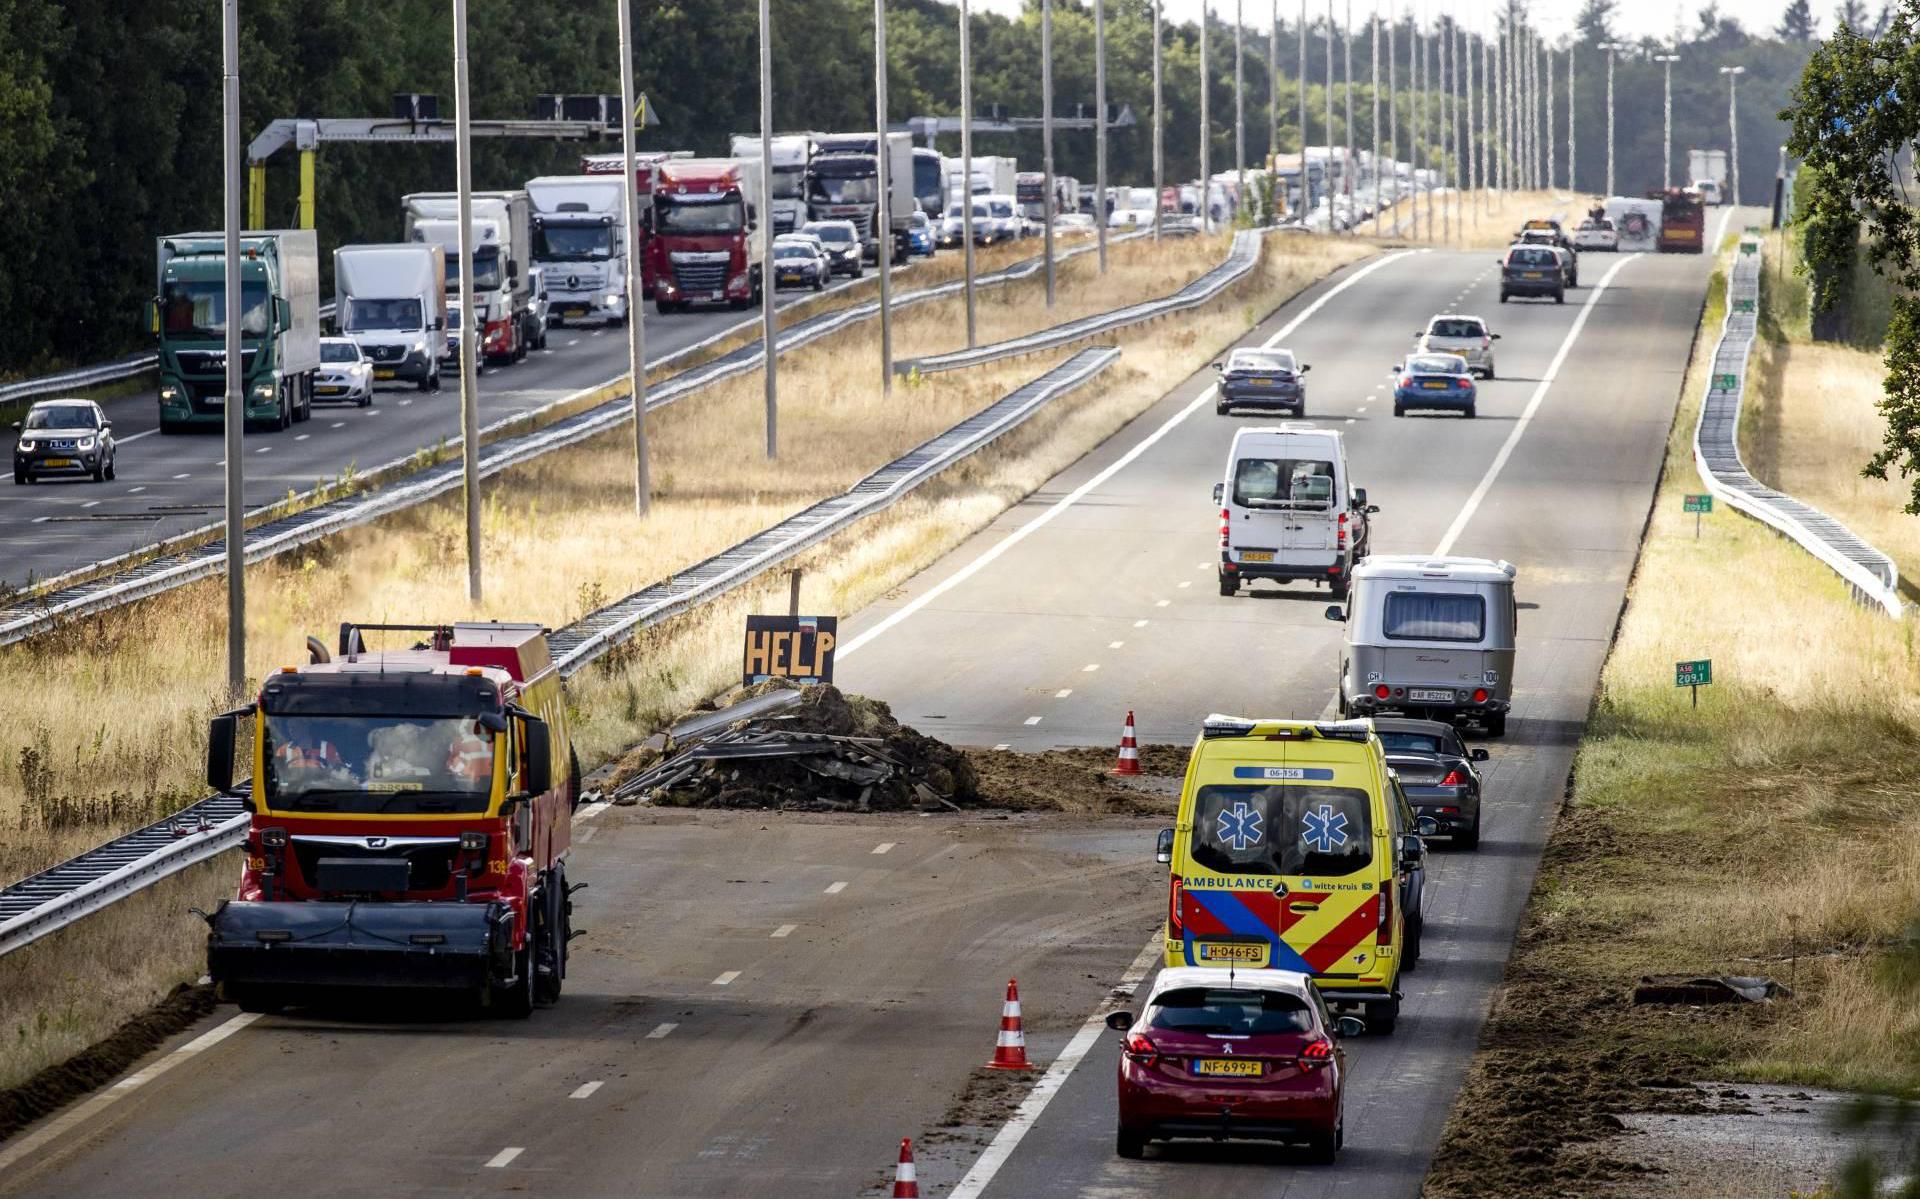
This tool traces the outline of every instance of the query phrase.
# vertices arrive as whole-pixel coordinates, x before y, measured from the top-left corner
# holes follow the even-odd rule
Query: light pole
[[[874,233],[877,240],[877,263],[879,272],[882,385],[883,396],[891,396],[892,373],[890,298],[890,276],[892,244],[889,165],[886,34],[885,0],[875,0],[875,81],[877,210]]]
[[[765,452],[768,459],[776,459],[778,450],[777,325],[773,274],[775,266],[772,250],[772,221],[770,208],[758,214],[763,266],[762,298],[764,403],[765,411]],[[772,94],[770,0],[759,0],[759,38],[761,153],[761,195],[765,204],[773,194],[771,158]]]
[[[1372,103],[1371,115],[1373,204],[1374,236],[1381,236],[1382,206],[1382,168],[1380,126],[1380,16],[1376,11],[1370,18],[1371,36],[1370,88]]]
[[[1396,210],[1400,207],[1401,196],[1398,171],[1400,149],[1397,138],[1397,56],[1394,44],[1395,38],[1395,22],[1389,22],[1387,26],[1388,100],[1388,133],[1389,153],[1393,163],[1394,195]],[[1398,233],[1400,221],[1397,214],[1394,229]]]
[[[1094,0],[1095,30],[1096,150],[1095,211],[1099,274],[1107,272],[1107,112],[1105,56],[1104,0]],[[1158,199],[1156,192],[1155,203],[1157,211]]]
[[[227,584],[227,687],[229,700],[237,701],[247,693],[245,662],[244,498],[243,477],[245,408],[242,377],[241,321],[235,317],[242,307],[237,298],[243,296],[240,263],[241,201],[241,165],[238,0],[225,0],[222,7],[223,59],[223,97],[224,321],[224,368],[225,526],[224,531]],[[463,330],[462,345],[474,340]]]
[[[1739,179],[1739,158],[1737,112],[1737,79],[1746,69],[1741,66],[1722,66],[1718,72],[1728,77],[1729,85],[1730,167],[1732,195],[1731,202],[1737,206],[1740,198]]]
[[[1546,146],[1546,184],[1549,189],[1553,188],[1557,157],[1556,130],[1554,119],[1554,56],[1551,47],[1545,47],[1545,86],[1544,90]]]
[[[1201,9],[1199,70],[1200,74],[1199,114],[1200,122],[1198,212],[1203,233],[1212,232],[1210,205],[1210,140],[1211,132],[1209,103],[1210,75],[1209,52],[1210,0],[1203,0]]]
[[[1307,0],[1301,0],[1298,40],[1298,64],[1299,118],[1301,142],[1301,163],[1302,219],[1314,209],[1307,149],[1309,144],[1308,121],[1307,43],[1309,30]]]
[[[1325,86],[1326,174],[1328,186],[1329,232],[1334,232],[1333,224],[1336,217],[1333,201],[1336,194],[1333,185],[1333,173],[1334,81],[1335,77],[1334,60],[1334,41],[1336,33],[1334,0],[1328,0],[1325,66]]]
[[[632,72],[632,34],[630,0],[617,0],[623,112],[623,141],[625,241],[632,262],[627,274],[628,347],[630,363],[635,455],[635,511],[644,516],[650,509],[650,467],[645,418],[644,329],[644,297],[643,276],[638,260],[640,212],[635,154],[636,101]],[[463,291],[463,320],[471,317],[470,295]],[[470,383],[463,377],[463,393]],[[463,351],[463,372],[467,365]]]
[[[1244,109],[1244,0],[1235,0],[1234,60],[1235,152],[1236,189],[1236,212],[1247,204],[1245,169]]]
[[[1155,243],[1159,242],[1162,233],[1164,176],[1162,63],[1162,22],[1161,0],[1153,0],[1153,46],[1152,57],[1153,125],[1152,133],[1155,204],[1153,227]]]
[[[469,602],[479,604],[482,595],[481,512],[478,469],[479,433],[476,374],[479,336],[474,320],[473,270],[470,100],[467,43],[467,0],[454,0],[454,55],[456,107],[456,176],[461,336],[461,421],[463,441],[463,482]],[[634,365],[636,392],[641,371],[638,361]],[[626,0],[621,0],[621,12],[626,13]]]
[[[970,65],[970,17],[969,0],[959,0],[960,35],[962,192],[960,203],[962,214],[963,258],[967,345],[970,349],[976,345],[976,306],[974,268],[972,157],[972,91]],[[1157,171],[1158,97],[1156,93],[1156,167]],[[1156,87],[1157,83],[1157,48],[1156,44]]]
[[[1570,44],[1568,50],[1567,79],[1567,126],[1569,146],[1568,161],[1569,190],[1577,195],[1577,148],[1575,114],[1576,110],[1575,67],[1575,59],[1577,44]]]
[[[1352,0],[1346,0],[1344,25],[1342,38],[1344,83],[1343,98],[1345,128],[1344,135],[1343,186],[1349,201],[1349,212],[1357,198],[1356,182],[1357,170],[1354,148],[1352,36]],[[1348,233],[1355,233],[1356,220],[1348,226]]]
[[[1053,154],[1053,97],[1051,52],[1052,30],[1052,0],[1043,0],[1042,10],[1043,168],[1044,177],[1043,212],[1043,250],[1045,261],[1045,279],[1046,307],[1051,308],[1055,304],[1056,276],[1054,254],[1054,228],[1053,209],[1055,182]]]
[[[1672,138],[1672,64],[1681,59],[1677,54],[1654,55],[1652,60],[1663,64],[1664,80],[1663,105],[1663,150],[1662,187],[1663,191],[1671,188]]]
[[[1615,51],[1627,48],[1623,43],[1607,42],[1597,47],[1607,53],[1606,103],[1607,107],[1606,131],[1606,198],[1617,194],[1615,188],[1615,132],[1614,73]]]
[[[1277,164],[1278,146],[1278,114],[1279,0],[1273,0],[1269,36],[1268,70],[1269,76],[1269,136],[1267,156],[1267,186],[1269,201],[1266,217],[1268,224],[1278,224],[1278,208],[1284,197],[1279,189]]]

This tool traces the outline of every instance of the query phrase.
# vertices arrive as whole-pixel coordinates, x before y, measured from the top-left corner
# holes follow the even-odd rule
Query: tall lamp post
[[[886,40],[886,0],[875,0],[875,84],[876,154],[878,200],[874,233],[877,240],[877,263],[879,270],[879,288],[882,371],[882,395],[890,396],[893,375],[890,300],[890,281],[892,245],[888,140],[888,82]]]
[[[1615,52],[1627,48],[1623,43],[1609,42],[1600,44],[1599,48],[1607,53],[1606,103],[1607,107],[1606,132],[1606,164],[1605,193],[1608,198],[1616,195],[1615,182],[1615,129],[1614,74]]]
[[[777,458],[778,449],[778,414],[776,289],[765,276],[773,273],[775,264],[771,247],[773,232],[771,208],[758,214],[763,261],[762,308],[765,451],[767,459]],[[763,198],[773,196],[771,157],[772,121],[772,54],[770,0],[759,0],[759,39],[761,154],[761,194]]]
[[[227,579],[227,670],[228,698],[237,701],[246,694],[244,569],[244,504],[243,481],[245,408],[243,400],[241,322],[227,319],[224,331],[224,348],[225,544]],[[223,7],[223,75],[224,297],[242,296],[240,248],[241,218],[241,164],[238,0],[225,0]],[[477,546],[470,546],[470,598],[478,599]],[[462,346],[469,345],[474,338],[462,329]],[[469,508],[477,512],[470,494]]]
[[[1663,64],[1664,76],[1663,111],[1663,150],[1662,187],[1663,191],[1671,187],[1672,140],[1672,64],[1680,60],[1677,54],[1654,55],[1652,60]]]
[[[1153,0],[1153,44],[1152,61],[1153,123],[1152,140],[1155,204],[1153,227],[1156,245],[1162,236],[1164,172],[1163,97],[1162,74],[1162,23],[1161,0]]]
[[[1096,67],[1096,156],[1095,207],[1099,273],[1103,275],[1107,272],[1107,228],[1107,104],[1105,51],[1104,0],[1094,0]],[[1156,192],[1155,204],[1157,210],[1158,200]]]
[[[972,85],[970,69],[970,12],[968,0],[959,0],[960,35],[959,62],[961,77],[961,135],[962,191],[961,200],[964,283],[967,345],[972,349],[976,343],[976,303],[974,269],[974,257],[972,161]],[[1156,93],[1156,149],[1157,145],[1158,98]]]
[[[1731,202],[1736,206],[1740,200],[1739,177],[1739,158],[1737,108],[1737,79],[1746,69],[1741,66],[1722,66],[1718,72],[1728,77],[1729,85],[1730,166],[1732,195]]]

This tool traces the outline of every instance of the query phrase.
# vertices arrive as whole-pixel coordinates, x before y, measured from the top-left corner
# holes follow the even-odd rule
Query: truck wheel
[[[1506,730],[1506,714],[1501,713],[1487,716],[1486,729],[1489,737],[1504,737]]]
[[[524,1019],[530,1016],[535,1005],[533,941],[530,935],[527,945],[514,955],[515,982],[506,986],[492,986],[490,997],[490,1006],[494,1015],[502,1019]]]
[[[1398,998],[1380,1002],[1369,1002],[1362,1005],[1364,1022],[1370,1035],[1392,1035],[1396,1025],[1400,1004]]]
[[[287,393],[286,385],[283,383],[280,388],[278,413],[273,428],[278,431],[283,431],[289,428],[293,422],[294,405]]]

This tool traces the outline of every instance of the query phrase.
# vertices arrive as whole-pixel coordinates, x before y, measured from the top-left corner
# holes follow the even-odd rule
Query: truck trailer
[[[439,390],[441,361],[447,340],[444,250],[434,242],[341,246],[335,250],[334,275],[336,298],[335,321],[342,335],[354,341],[373,365],[375,381],[412,381],[422,392]]]
[[[1688,181],[1702,192],[1703,202],[1709,204],[1730,204],[1736,202],[1729,185],[1729,167],[1727,151],[1690,149],[1688,153]]]
[[[790,233],[806,222],[806,175],[814,150],[814,133],[775,135],[771,140],[771,165],[772,191],[768,198],[774,234]],[[758,163],[761,155],[761,137],[757,134],[736,134],[730,138],[730,154],[734,158]]]
[[[531,237],[531,209],[525,191],[471,193],[472,283],[476,307],[483,329],[479,351],[494,362],[520,361],[540,338],[533,326],[533,295],[526,269]],[[450,299],[457,299],[459,288],[459,226],[457,193],[413,193],[403,197],[406,240],[440,244],[445,252],[445,291]]]
[[[207,916],[208,972],[220,995],[249,1011],[273,1011],[354,992],[416,990],[470,998],[500,1015],[521,1018],[559,997],[566,972],[571,910],[566,867],[580,772],[570,749],[562,684],[540,625],[475,623],[431,626],[341,625],[336,651],[309,637],[309,663],[268,675],[252,703],[211,720],[206,779],[220,793],[247,795],[251,812],[237,894]],[[236,788],[234,762],[243,718],[251,784]],[[396,634],[420,640],[409,649],[369,649],[367,637]]]
[[[651,224],[655,306],[661,314],[683,311],[694,303],[724,303],[739,309],[761,302],[768,238],[764,235],[760,172],[757,161],[694,158],[663,161],[656,170]]]
[[[545,176],[527,181],[526,190],[532,212],[533,262],[543,270],[549,296],[552,323],[561,324],[568,320],[601,320],[611,325],[622,325],[627,318],[627,275],[631,261],[624,232],[625,190],[618,175]]]
[[[313,230],[246,231],[240,235],[242,307],[242,392],[246,427],[281,429],[310,417],[315,375],[320,363],[319,280],[317,242]],[[224,233],[216,231],[163,236],[156,243],[156,296],[152,305],[152,326],[157,338],[159,429],[167,435],[195,425],[221,425],[225,410],[227,310]]]

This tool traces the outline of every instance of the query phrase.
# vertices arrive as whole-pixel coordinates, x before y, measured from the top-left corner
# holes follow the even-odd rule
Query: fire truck
[[[501,1016],[519,1018],[559,998],[565,976],[572,917],[566,868],[580,770],[569,745],[562,685],[540,625],[462,622],[437,626],[342,624],[336,653],[309,637],[309,664],[284,666],[264,681],[253,703],[212,719],[206,769],[210,786],[249,799],[251,815],[237,895],[208,915],[208,971],[221,996],[249,1011],[271,1011],[364,989],[414,989],[469,996]],[[251,782],[235,783],[236,742],[250,719]],[[367,649],[366,635],[398,633],[422,638],[408,649]]]
[[[1700,194],[1686,189],[1674,188],[1663,191],[1657,190],[1648,192],[1648,199],[1660,201],[1661,209],[1657,246],[1660,252],[1699,253],[1704,251],[1705,218],[1703,202]]]

